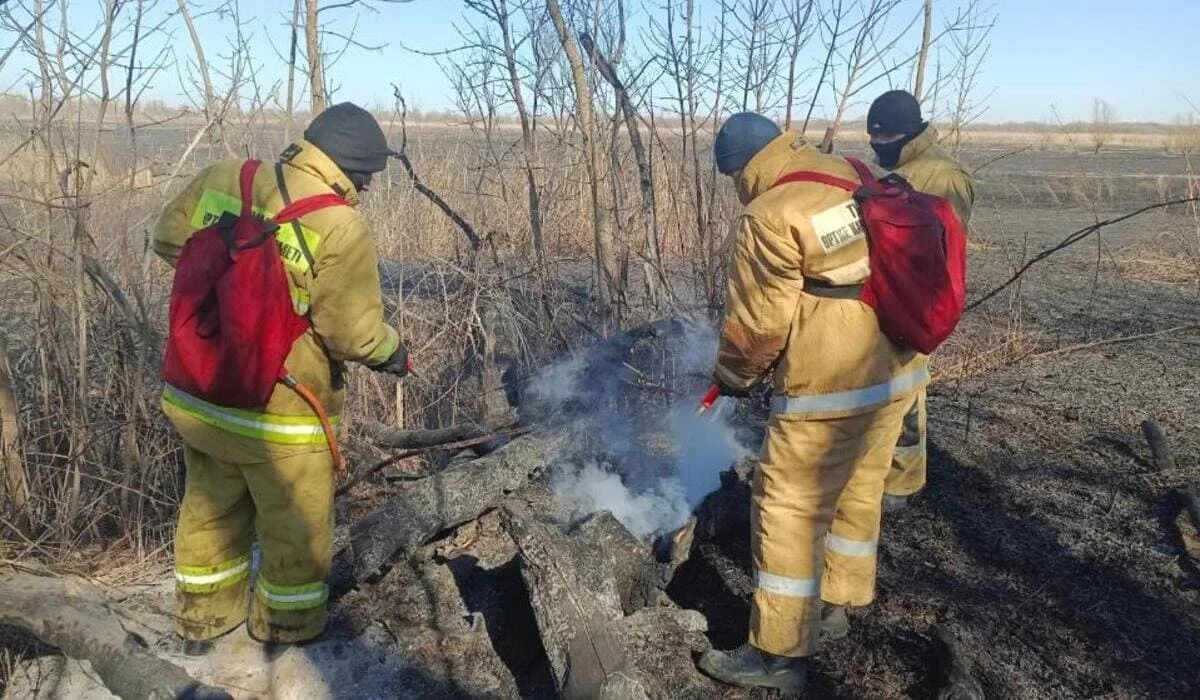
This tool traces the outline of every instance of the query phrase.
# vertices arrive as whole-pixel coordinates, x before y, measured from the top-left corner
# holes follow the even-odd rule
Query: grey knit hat
[[[373,116],[364,109],[352,103],[345,102],[330,107],[317,116],[304,132],[304,138],[318,147],[346,173],[375,173],[385,170],[390,152],[384,132]]]

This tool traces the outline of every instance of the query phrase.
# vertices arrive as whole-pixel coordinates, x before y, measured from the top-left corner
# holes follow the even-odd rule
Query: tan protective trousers
[[[912,402],[910,396],[865,414],[833,419],[809,419],[778,414],[771,417],[753,487],[752,540],[756,580],[750,625],[750,645],[778,656],[801,657],[816,653],[821,603],[859,607],[871,603],[875,593],[876,556],[884,482],[901,426],[901,418]]]
[[[306,453],[248,465],[223,461],[185,444],[186,486],[175,537],[176,630],[186,640],[205,640],[224,634],[249,617],[248,631],[259,642],[300,642],[318,636],[325,628],[328,591],[325,581],[330,566],[332,551],[334,477],[332,460],[328,451]],[[253,596],[247,604],[251,574],[251,549],[256,533],[261,549],[261,560]]]
[[[903,419],[901,433],[893,453],[891,466],[885,482],[885,493],[891,496],[907,496],[918,492],[925,486],[927,477],[927,429],[926,390],[923,388],[917,393]]]

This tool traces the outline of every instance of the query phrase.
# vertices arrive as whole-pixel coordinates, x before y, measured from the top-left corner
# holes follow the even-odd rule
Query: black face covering
[[[903,148],[917,136],[917,134],[909,134],[902,139],[889,143],[885,143],[881,144],[872,142],[871,146],[877,156],[878,162],[882,167],[889,169],[895,168],[898,164]]]
[[[346,171],[347,178],[351,181],[357,191],[362,192],[371,186],[372,179],[372,173],[351,171]]]

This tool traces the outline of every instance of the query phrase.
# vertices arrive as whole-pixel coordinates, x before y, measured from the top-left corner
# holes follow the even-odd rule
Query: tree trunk
[[[307,57],[309,68],[310,90],[313,117],[324,111],[327,106],[327,100],[325,92],[319,36],[318,0],[306,0],[306,22],[305,26]]]
[[[933,0],[924,0],[924,25],[913,94],[918,102],[922,102],[924,89],[924,82],[928,57],[931,41],[933,10]]]
[[[125,629],[120,620],[107,606],[107,601],[78,582],[66,579],[25,574],[0,577],[0,624],[11,625],[27,631],[72,659],[87,660],[108,689],[125,700],[168,700],[178,698],[218,700],[232,700],[232,696],[222,690],[201,684],[193,679],[180,667],[146,651],[146,642]]]
[[[286,101],[285,144],[291,144],[294,124],[295,98],[294,94],[295,88],[295,71],[298,46],[298,38],[301,6],[302,0],[295,0],[292,13]]]
[[[657,208],[652,171],[641,134],[637,114],[625,84],[617,76],[614,66],[604,57],[598,53],[590,36],[585,33],[580,35],[580,41],[585,51],[594,57],[596,65],[601,75],[613,89],[626,126],[639,175],[639,184],[643,213],[643,235],[647,261],[644,267],[647,289],[652,308],[659,309],[662,305],[666,284],[662,271],[660,243],[657,237]]]
[[[607,321],[612,318],[622,299],[623,293],[617,274],[613,246],[612,232],[602,214],[599,190],[599,157],[591,94],[582,56],[566,25],[559,2],[555,0],[546,0],[546,7],[571,67],[576,99],[576,111],[587,164],[595,257],[595,279],[601,312]]]
[[[13,511],[20,512],[28,505],[30,497],[27,473],[22,453],[19,429],[19,408],[12,382],[4,339],[0,337],[0,467],[3,471],[3,477],[0,482],[4,498],[0,502],[10,507]]]

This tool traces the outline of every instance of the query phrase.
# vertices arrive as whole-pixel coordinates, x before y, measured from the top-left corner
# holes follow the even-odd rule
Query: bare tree
[[[796,96],[798,62],[802,51],[812,35],[813,30],[810,24],[813,8],[815,4],[814,0],[792,0],[788,13],[788,21],[786,25],[788,29],[788,75],[786,83],[786,97],[785,130],[791,130]]]
[[[566,24],[560,5],[557,0],[546,0],[546,7],[570,65],[576,100],[576,117],[586,161],[590,201],[595,261],[594,276],[602,314],[608,319],[616,314],[622,301],[623,293],[617,272],[611,228],[603,215],[599,194],[600,165],[596,126],[592,101],[592,93],[582,55],[576,42]]]
[[[924,94],[924,85],[927,62],[932,40],[933,8],[933,0],[924,0],[924,22],[914,85],[913,94],[918,102],[922,101]]]
[[[950,52],[954,60],[948,75],[952,101],[949,116],[949,132],[946,136],[956,156],[961,149],[964,134],[967,128],[982,116],[991,93],[982,96],[978,94],[979,80],[984,63],[990,51],[989,37],[996,20],[993,8],[982,6],[972,0],[959,16],[959,29],[950,33]]]
[[[327,104],[323,66],[323,56],[321,51],[319,35],[319,13],[318,0],[305,0],[305,6],[306,16],[305,29],[311,109],[314,114],[318,114],[326,110]]]
[[[1107,101],[1097,98],[1093,102],[1090,134],[1094,148],[1093,153],[1097,154],[1109,143],[1112,136],[1116,118],[1115,111]]]

